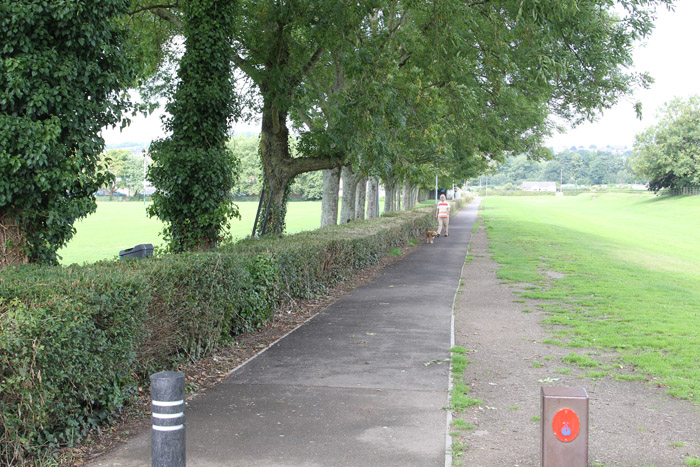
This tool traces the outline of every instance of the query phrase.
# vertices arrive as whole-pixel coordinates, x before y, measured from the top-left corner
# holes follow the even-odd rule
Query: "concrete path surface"
[[[449,237],[438,237],[433,244],[422,245],[403,259],[388,267],[370,283],[353,291],[234,372],[220,384],[188,402],[186,409],[187,466],[445,466],[449,366],[448,360],[452,337],[451,320],[453,303],[479,203],[473,203],[451,218]],[[94,461],[93,466],[150,466],[150,430]]]

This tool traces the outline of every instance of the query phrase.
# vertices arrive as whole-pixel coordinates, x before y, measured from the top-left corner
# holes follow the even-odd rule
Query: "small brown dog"
[[[432,230],[426,230],[426,243],[430,243],[432,244],[434,239],[437,235],[437,232]]]

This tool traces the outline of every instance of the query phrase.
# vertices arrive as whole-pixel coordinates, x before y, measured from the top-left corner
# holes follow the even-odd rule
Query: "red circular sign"
[[[560,410],[553,416],[552,427],[556,438],[563,442],[571,442],[578,436],[580,428],[580,422],[578,416],[573,410],[566,408]]]

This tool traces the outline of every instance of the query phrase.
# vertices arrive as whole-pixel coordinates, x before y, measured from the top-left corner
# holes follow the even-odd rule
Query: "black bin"
[[[129,258],[142,258],[154,255],[153,254],[153,244],[140,244],[128,249],[120,251],[119,254],[120,259]]]

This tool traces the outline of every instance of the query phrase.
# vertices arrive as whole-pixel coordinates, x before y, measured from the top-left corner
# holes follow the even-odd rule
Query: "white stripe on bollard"
[[[164,407],[176,406],[184,403],[184,400],[174,401],[157,401],[153,400],[151,403],[154,405]]]
[[[184,425],[170,426],[164,426],[152,425],[152,429],[158,431],[174,431],[184,429]]]

